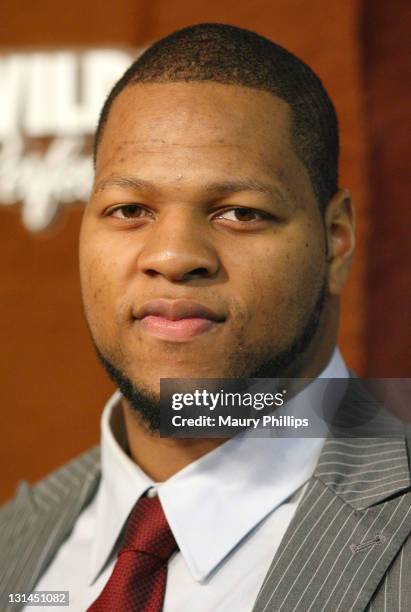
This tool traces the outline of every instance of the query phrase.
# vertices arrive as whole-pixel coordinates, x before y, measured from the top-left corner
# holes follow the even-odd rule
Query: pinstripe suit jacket
[[[411,518],[410,437],[405,435],[394,438],[342,438],[332,435],[326,440],[313,476],[273,560],[256,601],[253,612],[383,612],[411,612]],[[19,486],[15,498],[0,511],[0,593],[30,592],[64,540],[69,534],[80,512],[96,493],[100,475],[99,448],[95,447],[32,486],[23,481]],[[358,384],[354,392],[351,388],[343,400],[339,414],[346,408],[352,409],[365,395]],[[21,608],[3,603],[0,609],[4,612]]]

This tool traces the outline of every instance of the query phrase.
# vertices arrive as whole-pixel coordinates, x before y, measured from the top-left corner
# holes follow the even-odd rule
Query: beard
[[[304,355],[310,346],[318,329],[326,300],[327,294],[327,286],[324,280],[316,301],[304,324],[288,347],[279,352],[266,356],[257,363],[253,360],[252,366],[245,356],[240,364],[241,359],[235,358],[237,375],[233,374],[230,378],[273,378],[298,377]],[[93,339],[97,355],[108,375],[116,385],[137,419],[144,427],[154,434],[158,434],[160,427],[160,401],[152,391],[143,385],[133,381],[106,356],[102,352]]]

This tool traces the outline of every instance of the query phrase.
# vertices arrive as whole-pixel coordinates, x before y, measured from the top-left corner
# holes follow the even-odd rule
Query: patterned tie
[[[140,498],[134,507],[127,522],[124,540],[112,573],[102,592],[94,603],[88,608],[88,612],[161,612],[165,593],[168,560],[177,547],[176,543],[165,516],[158,496],[150,498],[146,497]]]

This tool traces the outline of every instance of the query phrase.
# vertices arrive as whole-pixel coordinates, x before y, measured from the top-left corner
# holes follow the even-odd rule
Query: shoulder
[[[0,507],[0,525],[9,522],[13,517],[17,518],[24,508],[41,509],[45,502],[54,498],[52,497],[61,498],[61,493],[73,489],[80,488],[86,480],[95,481],[100,472],[100,446],[94,446],[74,458],[65,464],[57,468],[35,483],[30,484],[25,480],[20,481],[17,486],[13,497],[7,502]]]
[[[37,579],[54,555],[61,544],[71,531],[81,511],[95,494],[100,478],[100,452],[97,446],[76,457],[69,462],[50,473],[46,477],[31,485],[25,481],[19,483],[14,497],[0,509],[0,597],[2,592],[27,592],[32,590]]]

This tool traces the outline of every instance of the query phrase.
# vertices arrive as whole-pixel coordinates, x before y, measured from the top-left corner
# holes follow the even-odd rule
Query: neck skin
[[[160,438],[158,434],[153,434],[139,420],[123,398],[122,406],[127,439],[131,457],[147,475],[156,482],[163,482],[188,465],[227,441],[226,438],[199,439],[165,438]],[[338,304],[324,308],[323,317],[316,334],[309,348],[305,353],[300,363],[293,367],[293,371],[289,373],[289,377],[316,378],[326,366],[331,358],[336,342],[338,327]]]

